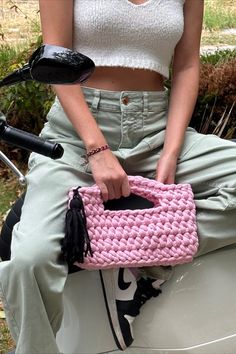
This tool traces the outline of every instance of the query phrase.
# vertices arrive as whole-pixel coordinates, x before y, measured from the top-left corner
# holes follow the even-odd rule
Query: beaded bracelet
[[[89,151],[84,155],[81,157],[85,160],[84,161],[83,165],[86,165],[89,161],[89,157],[90,157],[96,154],[97,153],[98,153],[105,150],[110,149],[109,145],[107,144],[106,144],[102,146],[91,150]]]

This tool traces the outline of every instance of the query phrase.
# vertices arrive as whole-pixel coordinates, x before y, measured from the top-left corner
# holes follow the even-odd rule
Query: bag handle
[[[131,192],[148,200],[153,203],[153,207],[164,206],[169,204],[173,200],[181,204],[189,202],[192,203],[193,201],[193,193],[190,184],[164,184],[157,181],[153,179],[149,179],[141,176],[128,176]],[[104,208],[100,190],[97,185],[94,185],[90,187],[81,187],[80,191],[85,198],[85,203],[91,204],[94,197],[97,205],[98,201],[103,210]]]
[[[157,181],[152,179],[148,179],[141,176],[128,176],[130,187],[132,193],[140,196],[154,203],[154,207],[160,205],[165,193],[162,193],[169,189],[169,187]]]

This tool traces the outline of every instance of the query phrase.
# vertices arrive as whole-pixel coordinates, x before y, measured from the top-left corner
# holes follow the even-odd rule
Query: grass
[[[201,63],[206,64],[218,65],[222,64],[231,60],[235,60],[236,58],[236,49],[232,50],[226,49],[227,50],[222,50],[216,51],[213,53],[206,53],[203,55],[201,55]]]
[[[32,41],[36,41],[40,33],[40,25],[38,1],[36,0],[0,0],[0,41],[1,45],[9,45],[12,47],[27,47]],[[236,0],[205,0],[204,23],[204,28],[202,38],[202,45],[236,45],[236,35],[219,32],[224,29],[236,28]]]
[[[9,44],[13,46],[26,45],[35,40],[40,32],[39,9],[38,0],[0,0],[0,35],[2,38],[2,43]]]
[[[234,0],[205,0],[204,24],[204,28],[210,30],[217,30],[229,28],[235,28],[236,26],[236,5]]]
[[[18,179],[12,171],[0,160],[0,186],[1,184],[0,193],[0,228],[2,223],[4,216],[10,208],[12,203],[17,197],[21,195],[24,190],[24,187],[20,185]],[[25,174],[27,169],[26,163],[22,161],[17,161],[19,160],[18,156],[18,150],[17,148],[12,151],[11,159],[14,164],[20,170],[22,174]],[[0,143],[0,149],[4,150],[4,145]],[[15,158],[12,157],[15,156]]]
[[[224,30],[232,29],[236,29],[236,4],[235,0],[205,0],[205,5],[203,27],[201,45],[204,46],[214,45],[215,46],[224,46],[231,45],[236,46],[236,34]]]
[[[0,47],[0,58],[1,66],[7,66],[7,64],[13,60],[16,55],[20,50],[22,48],[14,47],[10,46],[12,45],[6,44],[1,44]]]
[[[1,179],[0,199],[0,226],[4,216],[10,207],[11,206],[11,202],[14,201],[14,200],[18,194],[19,190],[19,186],[17,181],[14,176],[12,178],[5,180],[6,179]]]
[[[202,34],[201,45],[204,46],[211,46],[209,45],[218,46],[236,46],[236,35],[234,34],[227,33],[223,33],[220,31],[212,30],[214,31],[204,30],[203,30]]]

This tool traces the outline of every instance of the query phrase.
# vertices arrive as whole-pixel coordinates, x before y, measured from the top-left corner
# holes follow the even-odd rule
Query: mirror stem
[[[25,64],[23,67],[17,70],[3,78],[0,82],[0,87],[7,86],[20,82],[25,81],[32,80],[32,77],[30,72],[30,68],[29,64]]]

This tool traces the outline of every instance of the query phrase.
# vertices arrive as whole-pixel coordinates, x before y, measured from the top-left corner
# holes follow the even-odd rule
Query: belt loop
[[[101,96],[101,92],[98,90],[94,90],[94,95],[91,107],[91,111],[94,112],[98,110],[98,108]]]
[[[126,108],[123,102],[125,95],[125,91],[121,91],[120,94],[119,103],[120,107],[120,111],[123,113],[124,112]]]
[[[148,100],[149,102],[148,92],[143,92],[143,115],[146,117],[148,114],[148,105],[149,107],[148,102],[149,104]]]

